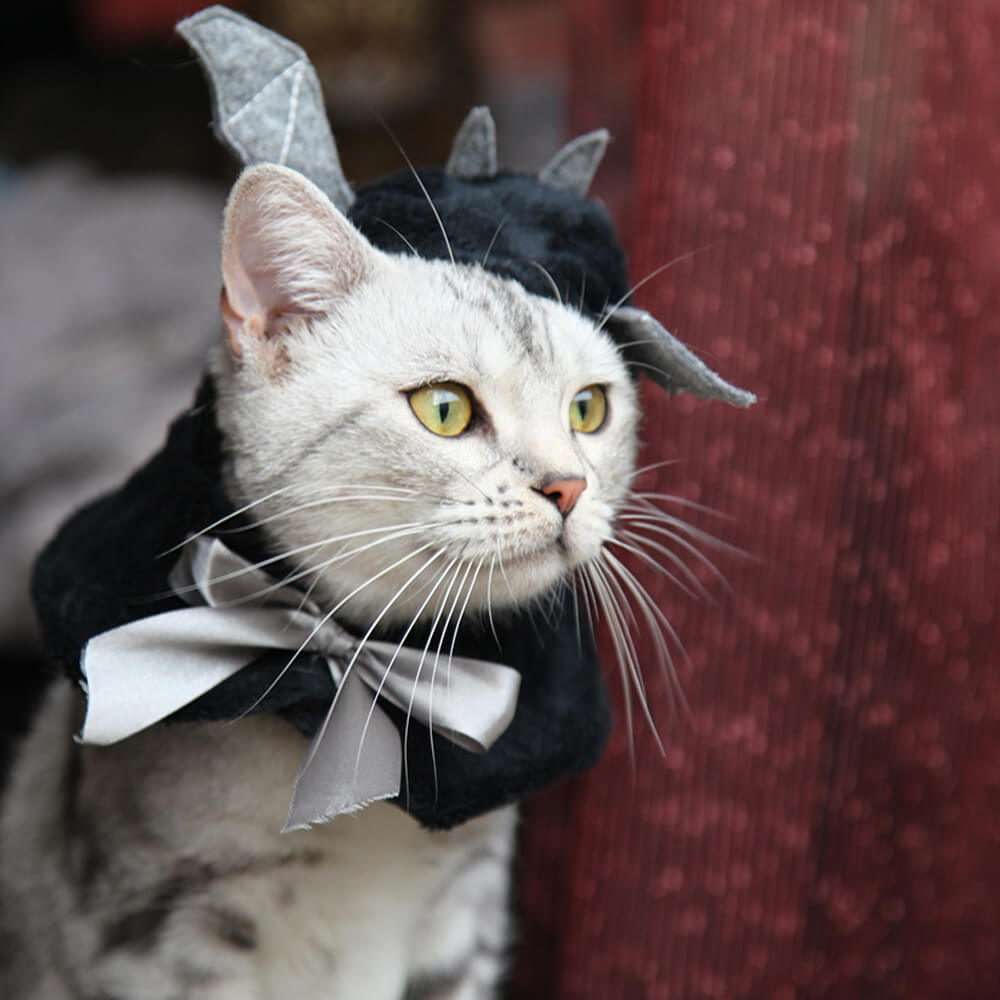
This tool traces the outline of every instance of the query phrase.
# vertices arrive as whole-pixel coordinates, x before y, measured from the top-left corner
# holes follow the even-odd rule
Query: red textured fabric
[[[632,258],[635,277],[697,250],[642,288],[637,298],[727,376],[762,396],[750,413],[647,392],[646,460],[683,459],[650,475],[655,488],[695,499],[733,517],[695,522],[752,554],[751,560],[711,552],[733,588],[715,607],[696,602],[639,568],[638,573],[675,624],[693,663],[678,669],[691,714],[671,719],[663,683],[650,671],[651,698],[668,750],[662,759],[644,726],[637,725],[634,778],[622,725],[603,764],[589,776],[536,799],[528,809],[522,882],[524,937],[517,996],[572,998],[990,998],[1000,995],[1000,667],[997,609],[1000,530],[1000,8],[988,2],[914,0],[910,2],[646,0],[636,50]],[[599,47],[615,0],[574,2],[578,98],[603,91],[590,75],[614,63]]]

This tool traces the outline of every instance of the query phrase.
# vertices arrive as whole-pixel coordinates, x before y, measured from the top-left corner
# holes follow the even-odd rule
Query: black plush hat
[[[217,131],[246,163],[277,162],[299,170],[326,191],[331,200],[377,248],[485,267],[517,282],[534,294],[571,300],[599,319],[627,356],[664,388],[746,406],[754,396],[727,383],[705,366],[648,314],[625,305],[628,294],[626,261],[605,208],[585,195],[608,139],[605,132],[592,133],[569,144],[536,177],[497,169],[494,125],[487,109],[475,109],[460,129],[446,167],[401,170],[352,192],[342,174],[314,71],[300,48],[227,9],[213,6],[178,26],[205,64],[214,89]],[[90,638],[132,621],[183,607],[167,580],[176,556],[165,555],[190,536],[225,518],[227,543],[253,562],[268,557],[263,540],[250,523],[237,517],[220,481],[222,441],[215,421],[213,385],[206,378],[192,407],[172,425],[163,449],[121,487],[72,516],[37,561],[33,584],[36,608],[52,658],[69,676],[80,679],[80,653]],[[429,827],[446,827],[522,797],[564,775],[584,770],[596,761],[608,736],[609,712],[592,639],[566,599],[545,619],[522,612],[497,623],[497,631],[466,628],[458,646],[460,654],[512,666],[522,677],[515,719],[488,752],[476,754],[435,736],[417,724],[408,727],[406,792],[399,803]],[[318,655],[302,655],[286,672],[287,655],[265,655],[172,717],[178,720],[233,719],[250,710],[278,713],[309,737],[320,727],[336,688]],[[403,714],[388,706],[386,712],[401,724]]]

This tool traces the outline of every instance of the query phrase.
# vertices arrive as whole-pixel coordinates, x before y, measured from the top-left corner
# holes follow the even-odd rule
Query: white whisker
[[[501,574],[507,587],[508,593],[512,601],[516,599],[508,577],[502,562],[502,553],[500,547],[499,539],[497,542],[497,560]]]
[[[575,574],[575,579],[582,593],[583,599],[583,606],[589,628],[593,633],[600,613],[594,602],[594,597],[586,571],[586,567],[578,567]]]
[[[476,565],[475,571],[471,579],[454,627],[448,655],[448,674],[447,681],[450,687],[451,665],[460,627],[480,572],[485,561],[484,555]]]
[[[490,496],[468,476],[458,468],[452,466],[452,471],[460,477],[477,491],[483,498],[489,502],[492,502]]]
[[[646,619],[655,643],[672,705],[676,694],[686,711],[690,713],[664,633],[672,639],[689,667],[693,666],[682,643],[673,626],[636,577],[625,565],[612,554],[605,552],[605,556],[609,567],[619,578],[633,596],[640,611]]]
[[[441,217],[420,175],[399,141],[389,126],[380,116],[376,116],[403,158],[429,206],[432,212],[443,238],[451,264],[455,266],[456,262],[450,241]]]
[[[670,377],[672,373],[669,369],[660,366],[630,358],[622,358],[622,363],[628,368],[636,368],[652,372],[658,375]],[[635,342],[630,341],[621,347],[630,346]]]
[[[381,621],[398,599],[424,570],[443,554],[443,550],[438,549],[398,588],[375,617],[367,630],[359,641],[348,663],[342,672],[340,682],[328,712],[318,731],[308,755],[302,766],[307,767],[315,755],[315,749],[321,741],[351,671],[366,643]],[[427,543],[368,580],[326,613],[283,670],[282,675],[320,629],[342,605],[362,589],[398,565],[431,547],[431,543]]]
[[[578,588],[575,584],[575,575],[574,580],[568,584],[573,603],[574,623],[578,651],[582,650],[582,636],[580,614],[580,603],[579,599]]]
[[[182,541],[158,554],[156,558],[161,558],[179,550],[191,539],[200,537],[212,531],[226,522],[281,494],[289,491],[293,486],[287,485],[278,488],[263,496],[218,519]]]
[[[716,565],[695,546],[677,532],[685,530],[679,525],[673,525],[669,527],[645,515],[641,516],[622,514],[620,519],[642,525],[645,530],[670,538],[674,543],[688,552],[704,565],[728,592],[732,592],[730,585]]]
[[[609,309],[605,305],[605,316],[596,329],[601,330],[613,316],[616,311],[638,290],[656,277],[670,268],[705,251],[713,248],[717,245],[717,241],[692,250],[679,256],[656,268],[637,282]]]
[[[392,667],[413,629],[420,619],[425,609],[447,574],[460,560],[456,557],[442,569],[438,573],[430,590],[396,644],[396,648],[384,670],[360,735],[355,766],[359,768],[361,754],[370,723],[377,706],[377,699],[381,694]],[[436,618],[428,635],[424,651],[418,666],[410,699],[407,709],[403,741],[403,774],[408,783],[407,745],[410,719],[416,688],[426,653],[437,623]]]
[[[402,232],[389,222],[379,217],[372,220],[384,226],[394,233],[408,248],[413,256],[419,259],[420,255],[413,245]]]
[[[310,601],[314,590],[319,583],[321,578],[318,574],[316,577],[302,593],[302,596],[297,606],[297,610],[302,612]]]
[[[157,559],[179,550],[189,541],[215,531],[227,522],[248,512],[254,508],[294,489],[300,493],[302,488],[290,484],[277,488],[254,500],[247,503],[188,536],[184,540],[158,554]],[[407,488],[378,484],[338,484],[318,486],[306,491],[320,494],[329,494],[332,490],[353,489],[378,490],[396,493],[403,493],[413,496],[419,496],[418,492]],[[253,528],[259,522],[255,522],[248,527]]]
[[[415,534],[431,526],[432,522],[409,522],[390,526],[366,529],[305,544],[210,579],[208,583],[217,584],[236,579],[280,562],[287,561],[289,557],[349,539],[389,531],[394,533],[391,537],[387,536],[354,550],[342,556],[338,555],[314,567],[307,568],[277,581],[274,585],[230,603],[234,604],[245,603],[259,597],[265,597],[276,589],[291,583],[351,555],[398,537]],[[169,593],[179,595],[197,590],[198,586],[193,584],[175,589]]]
[[[407,752],[412,709],[417,687],[430,646],[436,631],[449,594],[460,571],[460,566],[452,575],[451,580],[440,601],[428,633],[418,666],[407,707],[403,737],[403,775],[406,788],[406,802],[409,802],[408,759]],[[436,802],[438,789],[433,724],[433,695],[434,671],[432,670],[428,709],[428,728]],[[460,562],[456,557],[446,568],[445,572]],[[444,636],[443,628],[438,646],[438,653]]]
[[[364,552],[369,551],[381,545],[404,538],[422,535],[425,529],[417,527],[393,532],[383,537],[346,551],[341,551],[336,555],[311,565],[307,564],[302,568],[291,571],[272,585],[247,595],[243,598],[229,604],[239,604],[258,599],[265,599],[272,593],[287,586],[293,586],[303,579],[312,576],[316,577],[307,589],[310,594],[322,580],[321,574],[331,566],[346,562]]]
[[[429,745],[434,783],[434,802],[436,807],[439,792],[435,743],[433,737],[433,701],[438,668],[444,641],[447,636],[448,628],[462,594],[465,583],[472,569],[472,562],[467,562],[465,568],[465,572],[456,590],[455,595],[441,630],[433,664],[429,691],[428,714]],[[442,604],[446,601],[460,570],[456,570],[448,591],[442,598]],[[448,663],[448,683],[450,687],[451,652],[449,652]],[[457,635],[457,625],[452,639],[451,650],[453,651]]]
[[[644,702],[646,698],[645,682],[639,667],[639,660],[635,644],[634,635],[638,632],[639,626],[633,610],[626,598],[617,579],[608,571],[609,567],[608,561],[609,553],[603,551],[600,557],[595,563],[595,571],[599,580],[607,589],[607,594],[611,599],[610,606],[614,611],[617,623],[621,630],[621,634],[632,654],[630,662],[635,668],[632,674],[637,693]]]
[[[674,552],[653,539],[632,531],[622,530],[619,537],[610,540],[608,544],[622,548],[632,553],[663,575],[689,596],[707,601],[711,603],[713,599],[709,591],[682,559]],[[690,587],[686,584],[660,562],[648,554],[647,548],[658,552],[666,559],[673,563],[690,583]]]
[[[464,575],[456,591],[450,608],[440,631],[435,660],[435,671],[442,647],[447,635],[448,628],[457,605],[461,597],[462,589],[472,569],[472,562],[466,562]],[[443,597],[439,608],[438,617],[448,599],[461,571],[461,565],[455,571]],[[433,674],[432,676],[432,696],[433,694]],[[435,618],[435,629],[437,622]],[[432,709],[430,713],[432,719]]]
[[[624,659],[624,655],[612,611],[608,606],[605,589],[598,587],[597,564],[592,562],[582,567],[584,571],[580,578],[583,582],[593,606],[593,618],[602,617],[608,622],[609,631],[614,647],[622,688],[622,699],[625,716],[626,728],[630,757],[633,769],[635,765],[635,739],[631,687],[629,683],[629,671]]]
[[[278,675],[258,698],[237,718],[241,718],[254,710],[271,692],[321,629],[343,605],[374,582],[404,563],[427,550],[433,544],[428,542],[402,557],[369,578],[353,590],[324,614],[295,651]],[[365,637],[365,640],[405,588],[423,569],[441,555],[440,549],[430,557],[385,606]],[[345,668],[340,684],[334,698],[334,705],[349,671]],[[361,641],[355,651],[349,665],[353,664],[364,641]]]
[[[497,556],[492,556],[487,578],[487,592],[486,607],[488,619],[491,631],[498,648],[500,648],[500,642],[495,625],[492,608],[492,584],[494,571],[497,560]]]
[[[559,289],[554,279],[549,271],[541,264],[537,261],[528,259],[527,263],[538,269],[547,279],[555,295],[559,305],[563,305],[563,300]]]
[[[417,496],[399,496],[387,497],[374,494],[353,494],[345,497],[333,497],[307,501],[297,505],[271,513],[266,517],[257,520],[249,527],[254,528],[286,518],[307,510],[323,507],[327,507],[340,503],[367,501],[389,500],[393,503],[424,503],[424,498]]]
[[[541,597],[538,609],[544,621],[545,626],[554,631],[558,625],[558,620],[562,609],[563,585],[561,582]]]
[[[636,468],[631,477],[631,482],[650,472],[680,463],[681,459],[669,459],[667,460],[662,460]]]
[[[491,239],[483,258],[481,262],[481,267],[485,268],[489,257],[500,234],[507,220],[506,214],[501,220],[494,233]]]
[[[658,507],[650,501],[670,502],[677,505],[696,510],[710,516],[727,521],[732,521],[732,517],[726,513],[699,503],[693,500],[672,494],[644,491],[646,492],[633,492],[629,498],[638,501],[643,501],[642,508],[660,513],[665,513]]]
[[[740,558],[749,559],[750,555],[743,550],[724,541],[711,533],[699,528],[680,518],[665,511],[649,499],[629,499],[623,506],[621,516],[637,519],[647,518],[651,521],[667,524],[695,539],[715,549]],[[680,505],[702,510],[706,514],[728,520],[727,515],[714,511],[710,508],[701,508],[692,501],[685,503],[679,498],[674,498]]]

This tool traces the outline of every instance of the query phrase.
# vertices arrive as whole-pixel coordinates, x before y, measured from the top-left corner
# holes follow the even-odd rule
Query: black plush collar
[[[167,576],[176,557],[163,553],[234,510],[220,483],[221,438],[215,423],[213,386],[205,379],[192,408],[173,423],[164,447],[118,490],[88,505],[68,520],[38,558],[33,579],[33,595],[46,643],[57,666],[78,680],[81,650],[90,637],[127,622],[183,606],[170,592]],[[476,754],[436,737],[432,756],[428,729],[414,723],[409,728],[406,783],[397,803],[429,827],[448,827],[523,797],[557,779],[592,767],[601,753],[609,731],[609,709],[592,638],[569,595],[546,616],[524,612],[497,623],[497,630],[467,628],[456,649],[462,655],[504,663],[521,673],[521,689],[514,721],[488,753]],[[302,656],[261,703],[253,704],[287,662],[286,655],[269,655],[259,660],[171,718],[181,721],[231,720],[250,710],[277,713],[310,737],[323,719],[334,692],[330,673],[316,656]],[[227,522],[226,544],[253,561],[268,554],[259,533],[239,520]],[[387,706],[403,732],[402,714]]]

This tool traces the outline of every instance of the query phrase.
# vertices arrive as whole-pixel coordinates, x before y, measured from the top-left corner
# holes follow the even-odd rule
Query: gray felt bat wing
[[[179,23],[176,29],[195,52],[205,68],[212,88],[216,132],[246,165],[267,161],[294,168],[317,184],[341,211],[346,212],[355,197],[345,178],[327,118],[319,80],[304,51],[298,45],[222,6],[212,6]]]
[[[730,384],[710,368],[679,340],[670,333],[647,311],[628,306],[617,306],[605,320],[606,329],[619,345],[627,362],[635,365],[650,379],[671,394],[686,392],[706,400],[720,400],[738,407],[748,407],[757,401],[753,393]]]

